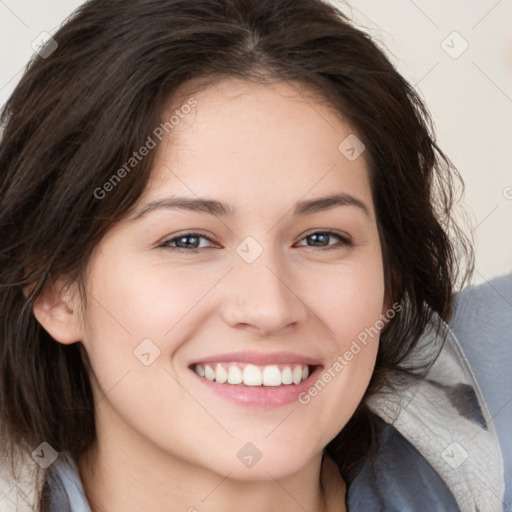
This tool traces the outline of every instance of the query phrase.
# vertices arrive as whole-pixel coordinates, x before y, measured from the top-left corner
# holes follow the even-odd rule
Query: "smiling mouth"
[[[217,362],[218,363],[193,364],[190,368],[198,375],[203,378],[222,384],[249,386],[255,387],[259,386],[272,387],[297,385],[305,381],[308,377],[317,367],[313,365],[299,364],[286,364],[256,365],[239,362],[231,362],[227,363]]]

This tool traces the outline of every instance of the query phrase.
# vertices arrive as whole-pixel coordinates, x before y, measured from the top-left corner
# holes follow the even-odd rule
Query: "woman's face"
[[[98,245],[90,261],[86,284],[88,299],[81,335],[95,374],[93,380],[99,441],[126,442],[142,456],[181,461],[239,479],[278,478],[303,468],[343,428],[359,404],[372,374],[378,346],[378,335],[362,344],[362,333],[375,326],[384,311],[383,265],[366,161],[354,144],[351,128],[322,105],[297,93],[299,85],[258,85],[230,78],[193,96],[198,105],[181,115],[159,148],[150,184],[130,216],[115,225]],[[194,202],[195,208],[171,206],[178,199]],[[323,199],[329,196],[339,196],[337,203]],[[303,381],[304,365],[311,374]]]

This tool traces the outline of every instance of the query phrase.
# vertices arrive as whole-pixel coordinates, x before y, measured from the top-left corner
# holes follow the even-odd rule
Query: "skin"
[[[377,336],[306,406],[297,402],[274,408],[237,405],[205,388],[188,366],[194,360],[226,352],[252,350],[263,353],[289,351],[319,359],[327,369],[364,329],[373,325],[385,311],[383,263],[365,154],[351,162],[337,148],[353,130],[327,107],[295,84],[255,84],[232,78],[193,95],[199,105],[177,125],[160,146],[149,185],[130,216],[113,226],[97,246],[89,263],[86,284],[89,300],[84,312],[74,285],[66,289],[60,281],[39,300],[33,312],[58,343],[83,342],[95,373],[91,377],[95,399],[97,442],[78,463],[83,483],[93,512],[195,510],[207,512],[245,510],[322,511],[321,466],[323,449],[348,422],[365,392],[373,370],[378,346]],[[237,208],[237,216],[217,216],[199,212],[162,208],[132,219],[146,204],[173,195],[214,198]],[[352,195],[366,205],[368,213],[353,205],[337,206],[307,215],[293,216],[294,203],[339,192]],[[331,465],[322,472],[330,510],[344,510],[345,484]],[[191,240],[200,251],[179,252],[176,245],[158,246],[185,231],[198,231],[212,239]],[[147,337],[159,348],[161,354],[147,367],[134,356],[134,349]],[[254,238],[264,250],[253,263],[247,263],[235,250],[248,235]],[[262,458],[250,469],[240,462],[236,453],[249,441],[262,453]],[[309,234],[333,229],[352,239],[352,244],[343,243],[333,234],[316,247]]]

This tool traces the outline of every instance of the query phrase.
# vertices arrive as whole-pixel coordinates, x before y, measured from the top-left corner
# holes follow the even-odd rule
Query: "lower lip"
[[[191,370],[195,376],[202,384],[215,393],[235,403],[250,406],[263,407],[267,408],[272,407],[280,407],[298,401],[298,396],[309,388],[317,379],[322,369],[322,366],[317,366],[307,379],[296,385],[295,384],[276,386],[248,386],[241,384],[236,385],[225,383],[223,384],[215,382],[200,376],[193,370]]]

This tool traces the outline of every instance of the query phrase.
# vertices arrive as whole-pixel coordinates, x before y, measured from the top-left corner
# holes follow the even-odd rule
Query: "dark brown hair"
[[[21,447],[29,453],[44,440],[58,451],[66,450],[77,459],[95,440],[94,406],[87,368],[87,356],[80,342],[67,346],[54,341],[35,319],[31,307],[43,289],[61,275],[79,283],[85,300],[83,277],[91,252],[112,224],[125,216],[144,190],[152,168],[153,152],[142,160],[101,200],[94,195],[151,135],[173,95],[188,84],[199,90],[231,75],[260,82],[274,79],[307,86],[348,121],[365,145],[384,258],[387,297],[404,306],[382,334],[375,371],[366,395],[353,418],[329,446],[344,478],[350,482],[365,451],[349,451],[349,446],[372,448],[367,436],[373,425],[364,400],[381,388],[389,371],[397,368],[415,345],[434,312],[447,321],[455,282],[466,275],[457,271],[464,255],[472,263],[470,244],[453,221],[452,208],[461,177],[435,143],[430,116],[421,99],[368,36],[332,5],[316,0],[92,0],[81,6],[53,37],[59,45],[50,55],[35,55],[2,112],[3,132],[0,149],[0,411],[3,457],[14,457],[14,448]],[[35,286],[27,299],[22,291],[29,283]]]

